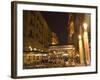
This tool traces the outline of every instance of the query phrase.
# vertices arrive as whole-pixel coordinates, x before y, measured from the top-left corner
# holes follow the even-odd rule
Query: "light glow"
[[[38,49],[34,48],[34,52],[35,51]]]
[[[83,24],[84,30],[87,30],[88,25],[86,24],[88,23],[85,23]]]
[[[29,50],[32,51],[33,50],[31,46],[29,46]]]
[[[80,41],[81,37],[82,38],[80,34],[78,37]]]

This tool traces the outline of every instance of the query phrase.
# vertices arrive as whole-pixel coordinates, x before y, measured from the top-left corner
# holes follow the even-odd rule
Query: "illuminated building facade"
[[[50,46],[51,42],[51,32],[45,20],[42,16],[40,12],[32,11],[23,11],[23,28],[24,26],[23,31],[23,48],[24,54],[23,56],[24,68],[28,67],[27,66],[27,64],[29,68],[30,66],[39,64],[43,62],[43,60],[45,61],[47,57],[44,56],[47,56],[48,47]]]
[[[24,64],[24,68],[31,68],[54,67],[58,67],[75,66],[80,66],[89,65],[90,63],[90,25],[90,16],[89,14],[79,13],[68,13],[68,22],[65,22],[68,24],[63,28],[66,29],[65,35],[66,39],[65,40],[67,41],[61,42],[62,41],[60,40],[64,38],[62,37],[59,37],[59,35],[60,34],[63,36],[62,34],[63,30],[62,32],[57,31],[56,28],[58,27],[52,26],[55,27],[55,30],[54,30],[49,26],[47,25],[47,21],[45,21],[44,17],[42,14],[42,12],[32,11],[23,11],[23,28],[24,26],[23,35],[23,49],[24,53],[23,58]],[[86,21],[88,26],[84,25],[84,24]],[[61,28],[63,27],[62,25]],[[58,34],[58,32],[60,33]]]
[[[24,35],[23,40],[23,46],[25,51],[29,50],[29,46],[31,46],[33,48],[44,50],[49,47],[49,46],[51,42],[51,32],[45,20],[41,15],[41,13],[34,11],[35,12],[29,11],[23,11],[23,21],[24,19],[23,24],[24,22],[23,27],[24,27],[23,30],[24,28],[23,33],[23,37]]]
[[[52,45],[56,45],[60,42],[58,42],[58,38],[56,34],[57,33],[52,32],[52,36],[51,40],[52,44],[51,42]]]

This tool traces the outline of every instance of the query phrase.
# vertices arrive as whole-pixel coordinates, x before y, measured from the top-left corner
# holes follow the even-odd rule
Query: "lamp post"
[[[85,57],[86,63],[88,66],[90,63],[90,55],[89,48],[88,35],[88,31],[87,30],[88,26],[85,22],[83,25],[84,30],[83,35],[84,47],[85,51],[84,49],[85,53]]]

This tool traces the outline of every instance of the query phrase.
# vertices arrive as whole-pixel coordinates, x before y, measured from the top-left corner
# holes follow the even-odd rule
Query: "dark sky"
[[[55,32],[58,38],[59,42],[59,44],[66,44],[67,42],[67,28],[68,24],[67,26],[68,20],[68,13],[56,12],[41,12],[42,15],[47,22],[48,26],[50,27],[51,31]]]

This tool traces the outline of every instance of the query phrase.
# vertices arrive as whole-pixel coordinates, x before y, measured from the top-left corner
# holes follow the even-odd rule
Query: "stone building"
[[[33,68],[34,65],[34,68],[39,66],[44,67],[44,64],[43,66],[41,65],[43,61],[46,61],[47,59],[47,54],[49,45],[50,47],[51,41],[51,35],[52,35],[50,30],[45,20],[42,16],[40,12],[34,11],[25,11],[24,9],[23,14],[23,55],[24,53],[23,58],[23,67],[24,69],[29,68]]]
[[[45,20],[42,16],[40,12],[34,11],[23,11],[23,45],[24,51],[28,51],[29,50],[29,46],[33,47],[31,48],[33,49],[42,50],[46,50],[49,46],[51,42],[51,32]]]

